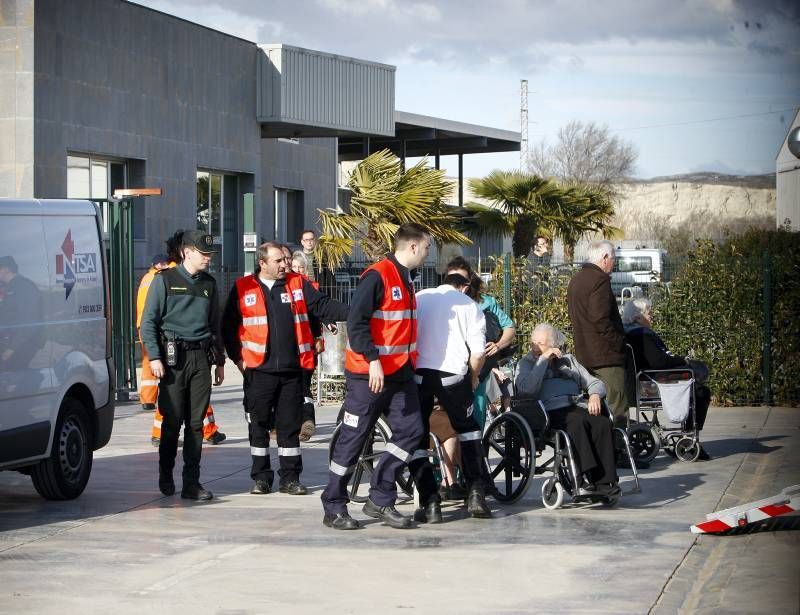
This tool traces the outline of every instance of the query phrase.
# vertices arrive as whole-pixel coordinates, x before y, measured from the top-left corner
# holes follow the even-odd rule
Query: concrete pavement
[[[318,433],[304,449],[304,482],[311,490],[310,496],[249,495],[249,448],[241,405],[240,381],[232,375],[212,398],[219,425],[229,438],[223,445],[203,447],[202,481],[217,497],[207,505],[159,495],[156,484],[157,451],[149,444],[152,415],[133,403],[118,407],[111,444],[96,453],[92,477],[85,493],[73,502],[45,502],[37,496],[27,476],[0,472],[0,613],[142,612],[167,613],[356,613],[393,611],[483,613],[581,612],[606,613],[739,612],[797,613],[800,533],[791,530],[722,537],[692,535],[688,528],[708,512],[774,494],[787,485],[800,483],[800,410],[785,408],[713,408],[703,437],[713,461],[683,465],[662,454],[642,476],[643,493],[622,498],[618,508],[570,506],[548,513],[540,502],[541,477],[537,477],[523,500],[509,507],[491,503],[497,517],[490,521],[468,519],[460,506],[446,506],[444,524],[402,531],[382,526],[351,504],[351,513],[366,523],[361,531],[337,532],[323,527],[319,495],[326,481],[327,447],[337,407],[320,408]],[[399,509],[410,514],[414,505],[404,501]]]

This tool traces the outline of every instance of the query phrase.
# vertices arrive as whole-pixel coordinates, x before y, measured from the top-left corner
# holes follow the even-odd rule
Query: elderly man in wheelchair
[[[565,335],[546,322],[535,327],[531,336],[532,350],[522,358],[517,368],[515,387],[517,397],[532,397],[538,400],[547,412],[550,428],[564,431],[569,437],[573,468],[576,473],[572,491],[574,497],[615,503],[620,493],[616,471],[613,425],[603,400],[606,393],[603,382],[590,374],[573,356],[562,351]]]

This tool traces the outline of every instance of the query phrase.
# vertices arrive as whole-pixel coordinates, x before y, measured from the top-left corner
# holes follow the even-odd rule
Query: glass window
[[[91,198],[90,165],[89,157],[67,156],[67,198],[78,198]]]
[[[209,173],[205,172],[197,172],[197,230],[207,231],[209,224]]]
[[[622,257],[618,257],[615,261],[614,270],[622,272],[641,271],[648,272],[652,270],[652,257],[646,256],[626,256]]]
[[[222,175],[211,174],[210,179],[210,201],[209,224],[208,231],[215,239],[215,243],[221,243],[222,227],[221,229],[222,221],[221,215],[222,205],[221,193]]]
[[[87,155],[67,155],[67,198],[94,199],[109,199],[114,189],[127,187],[126,182],[125,162],[112,162]],[[108,203],[103,203],[101,207],[103,218],[103,232],[108,233]],[[142,219],[142,229],[144,223]]]
[[[109,197],[108,190],[108,164],[104,161],[91,160],[91,198],[106,199]]]

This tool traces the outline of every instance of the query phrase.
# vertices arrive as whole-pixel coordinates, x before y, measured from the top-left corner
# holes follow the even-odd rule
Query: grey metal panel
[[[260,45],[261,53],[258,64],[257,105],[257,118],[259,122],[295,125],[304,127],[304,134],[309,134],[308,128],[315,128],[360,134],[381,135],[394,135],[394,87],[395,67],[383,64],[283,45]]]

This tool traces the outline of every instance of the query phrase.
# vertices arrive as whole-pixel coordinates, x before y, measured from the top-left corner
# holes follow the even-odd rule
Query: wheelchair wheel
[[[485,457],[494,490],[493,496],[499,501],[511,503],[521,498],[527,490],[534,470],[535,450],[534,438],[526,421],[515,412],[509,411],[497,418],[489,427],[483,437],[483,445]]]
[[[545,508],[549,510],[554,510],[559,508],[563,505],[565,490],[561,483],[554,477],[550,477],[542,484],[542,502]]]
[[[698,459],[700,452],[700,443],[691,436],[684,436],[676,441],[674,450],[678,460],[684,462],[693,462]]]
[[[660,436],[654,427],[646,423],[638,423],[630,426],[627,432],[632,452],[634,456],[635,460],[649,463],[657,456],[660,446]]]
[[[683,437],[680,433],[671,433],[666,436],[666,442],[664,446],[664,449],[670,457],[676,458],[675,447],[676,443]]]

